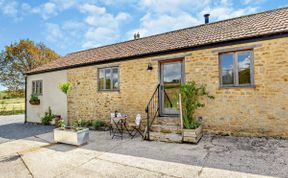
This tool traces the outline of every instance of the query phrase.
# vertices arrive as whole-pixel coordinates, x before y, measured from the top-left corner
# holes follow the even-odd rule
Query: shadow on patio
[[[87,154],[93,154],[90,150],[95,152],[94,159],[107,160],[125,165],[132,165],[138,167],[152,167],[157,162],[164,167],[169,165],[173,167],[182,165],[182,168],[191,167],[198,170],[198,176],[205,168],[207,173],[207,169],[220,170],[225,171],[219,174],[225,173],[230,175],[230,172],[246,173],[267,176],[288,177],[287,159],[288,153],[288,141],[286,140],[259,138],[221,136],[205,135],[198,145],[155,142],[142,141],[139,137],[135,139],[126,138],[122,140],[118,139],[111,139],[109,132],[100,132],[90,131],[90,137],[89,144],[80,147],[76,147],[60,144],[53,145],[47,148],[58,151],[68,155],[71,152],[79,153],[81,150]],[[181,171],[177,169],[173,172]],[[152,165],[146,165],[150,163]]]

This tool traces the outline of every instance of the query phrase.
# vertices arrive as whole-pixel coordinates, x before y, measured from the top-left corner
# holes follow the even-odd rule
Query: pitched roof
[[[78,66],[100,62],[116,60],[144,55],[186,48],[191,48],[216,43],[247,38],[251,38],[259,36],[269,35],[288,32],[288,7],[282,8],[264,12],[221,21],[197,26],[178,30],[156,35],[146,37],[135,40],[131,40],[77,52],[71,53],[54,61],[27,72],[27,74],[38,73],[53,70],[63,69],[69,67]]]

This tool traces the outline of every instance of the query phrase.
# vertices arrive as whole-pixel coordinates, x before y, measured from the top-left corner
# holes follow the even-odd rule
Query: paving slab
[[[29,171],[29,170],[26,169],[25,164],[24,165],[20,155],[18,154],[11,154],[7,156],[0,156],[0,177],[3,178],[15,178],[13,177],[22,178],[31,178],[32,176]]]
[[[132,167],[115,163],[103,160],[94,159],[86,164],[75,170],[73,170],[59,177],[65,178],[66,177],[73,178],[84,177],[93,178],[98,177],[121,178],[125,178],[129,177],[134,178],[149,178],[156,177],[154,178],[160,177],[164,177],[162,178],[168,177],[172,177],[170,176],[164,175],[159,173],[139,168]]]

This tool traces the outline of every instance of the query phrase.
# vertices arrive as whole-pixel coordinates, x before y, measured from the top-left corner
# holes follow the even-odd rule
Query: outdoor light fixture
[[[152,64],[150,63],[149,62],[147,69],[149,71],[151,71],[153,68]]]

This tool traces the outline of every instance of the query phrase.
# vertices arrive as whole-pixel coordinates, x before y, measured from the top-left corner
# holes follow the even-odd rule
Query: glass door
[[[176,62],[171,62],[161,63],[160,81],[161,87],[160,86],[161,98],[161,114],[164,115],[175,115],[179,114],[179,110],[177,108],[178,96],[180,88],[181,83],[183,82],[182,69],[182,61],[174,61]]]

